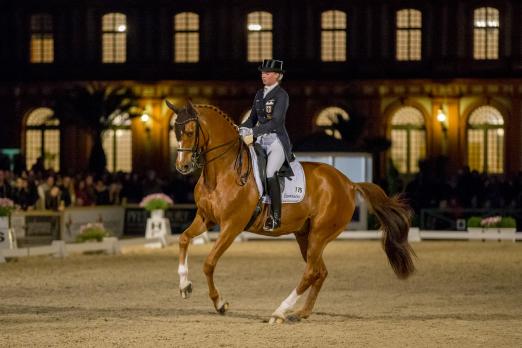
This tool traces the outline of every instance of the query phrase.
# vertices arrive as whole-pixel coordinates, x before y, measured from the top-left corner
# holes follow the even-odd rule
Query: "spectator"
[[[0,198],[12,198],[12,188],[10,184],[7,176],[7,172],[3,170],[0,170]]]

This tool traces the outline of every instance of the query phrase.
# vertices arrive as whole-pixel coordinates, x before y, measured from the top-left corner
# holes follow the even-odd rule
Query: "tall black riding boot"
[[[279,181],[277,175],[272,176],[274,177],[267,178],[268,187],[268,191],[270,196],[271,202],[271,211],[272,213],[270,217],[268,217],[265,223],[264,228],[265,231],[272,231],[276,229],[280,226],[281,216],[281,195]]]

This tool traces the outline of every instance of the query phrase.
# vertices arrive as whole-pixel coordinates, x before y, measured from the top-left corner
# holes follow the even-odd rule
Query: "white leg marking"
[[[302,295],[297,295],[296,289],[294,289],[290,295],[284,300],[272,315],[272,317],[277,317],[285,319],[285,313],[292,309],[301,296]]]
[[[180,280],[180,288],[184,288],[184,287],[188,282],[188,255],[187,253],[185,260],[186,261],[182,264],[180,263],[178,268],[178,272]]]

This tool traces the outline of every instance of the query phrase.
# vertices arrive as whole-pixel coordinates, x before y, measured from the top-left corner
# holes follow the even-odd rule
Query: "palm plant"
[[[103,147],[102,139],[103,133],[111,127],[115,118],[124,115],[133,116],[137,115],[136,96],[130,88],[123,86],[111,86],[101,83],[90,83],[83,86],[76,86],[66,91],[56,99],[55,112],[55,116],[66,122],[71,122],[88,131],[93,141],[93,144],[90,152],[88,169],[93,172],[98,173],[105,171],[107,164],[106,156]]]

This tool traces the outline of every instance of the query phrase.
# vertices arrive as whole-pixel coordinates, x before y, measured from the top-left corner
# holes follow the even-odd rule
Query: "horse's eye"
[[[192,137],[194,133],[195,132],[189,131],[184,133],[189,137]]]

